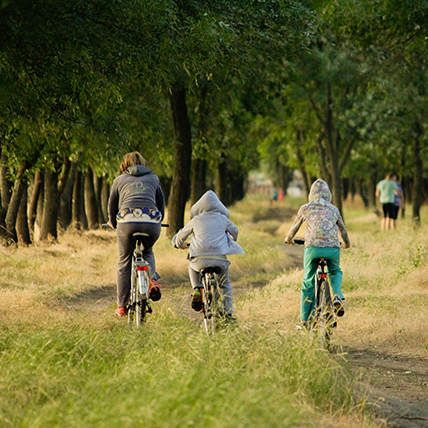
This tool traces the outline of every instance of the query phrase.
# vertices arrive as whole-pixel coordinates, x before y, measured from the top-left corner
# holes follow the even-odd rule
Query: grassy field
[[[174,296],[188,293],[186,252],[174,250],[164,235],[156,245],[155,250],[164,288],[164,298],[154,305],[154,312],[141,331],[130,330],[124,321],[115,318],[115,267],[117,254],[114,234],[101,231],[82,233],[65,233],[55,244],[38,244],[29,248],[0,247],[0,309],[2,316],[0,320],[0,427],[110,427],[114,425],[156,427],[363,427],[379,426],[365,406],[366,397],[355,398],[353,391],[360,378],[347,361],[343,348],[376,349],[427,357],[428,273],[426,237],[427,226],[414,231],[410,220],[400,221],[397,230],[381,233],[378,219],[357,202],[347,204],[345,214],[353,248],[342,253],[344,276],[343,290],[347,298],[346,315],[340,322],[333,342],[335,353],[319,350],[306,335],[295,332],[294,325],[298,319],[302,247],[284,247],[283,240],[301,200],[293,200],[271,210],[264,197],[251,197],[231,208],[231,218],[240,228],[239,240],[247,256],[233,256],[231,270],[232,284],[244,291],[236,301],[238,327],[224,331],[213,338],[206,337],[200,323],[181,314],[175,304]]]

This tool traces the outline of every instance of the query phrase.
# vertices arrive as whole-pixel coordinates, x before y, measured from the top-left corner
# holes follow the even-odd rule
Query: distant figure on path
[[[272,192],[272,196],[270,206],[273,207],[276,205],[278,198],[278,190],[275,188],[273,188]]]
[[[394,173],[391,172],[387,174],[386,178],[378,183],[376,187],[376,197],[378,197],[381,204],[382,204],[384,217],[381,222],[381,230],[394,229],[395,227],[395,209],[394,202],[396,193],[398,193],[398,188],[397,184],[394,179],[395,177]]]
[[[395,193],[394,204],[394,210],[395,208],[394,215],[394,220],[397,220],[399,212],[401,206],[403,209],[403,219],[404,217],[404,197],[403,190],[401,184],[397,181],[397,177],[395,175],[393,178],[397,185],[397,193]]]

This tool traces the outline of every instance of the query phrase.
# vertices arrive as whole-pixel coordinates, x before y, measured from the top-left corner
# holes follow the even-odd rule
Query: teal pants
[[[341,286],[343,274],[340,265],[340,248],[330,247],[331,248],[313,247],[306,247],[304,251],[304,275],[301,296],[301,307],[300,316],[302,321],[307,321],[314,312],[315,306],[315,276],[318,265],[314,259],[323,258],[327,260],[327,270],[333,292],[333,294],[337,294],[343,299],[344,297],[341,290]]]

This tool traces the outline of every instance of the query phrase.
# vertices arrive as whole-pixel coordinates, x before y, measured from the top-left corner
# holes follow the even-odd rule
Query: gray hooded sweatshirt
[[[130,167],[123,173],[114,180],[111,190],[108,206],[109,221],[115,228],[117,224],[117,219],[132,213],[135,208],[147,210],[147,215],[151,221],[160,222],[164,215],[165,206],[164,201],[164,197],[159,180],[155,173],[149,169],[140,165],[136,165]]]
[[[173,239],[173,241],[177,247],[186,248],[186,240],[189,235],[193,234],[189,249],[189,258],[198,257],[221,256],[236,254],[245,254],[240,245],[235,242],[238,237],[238,229],[229,219],[229,212],[214,192],[210,190],[205,193],[191,208],[191,219],[183,229],[181,229]]]

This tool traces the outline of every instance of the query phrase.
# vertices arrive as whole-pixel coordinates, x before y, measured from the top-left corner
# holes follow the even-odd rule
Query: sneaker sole
[[[191,305],[192,309],[198,312],[200,312],[202,309],[202,304],[203,306],[202,300],[200,301],[192,301]]]
[[[119,317],[123,317],[127,316],[127,312],[126,314],[120,314],[116,312],[116,315]]]

